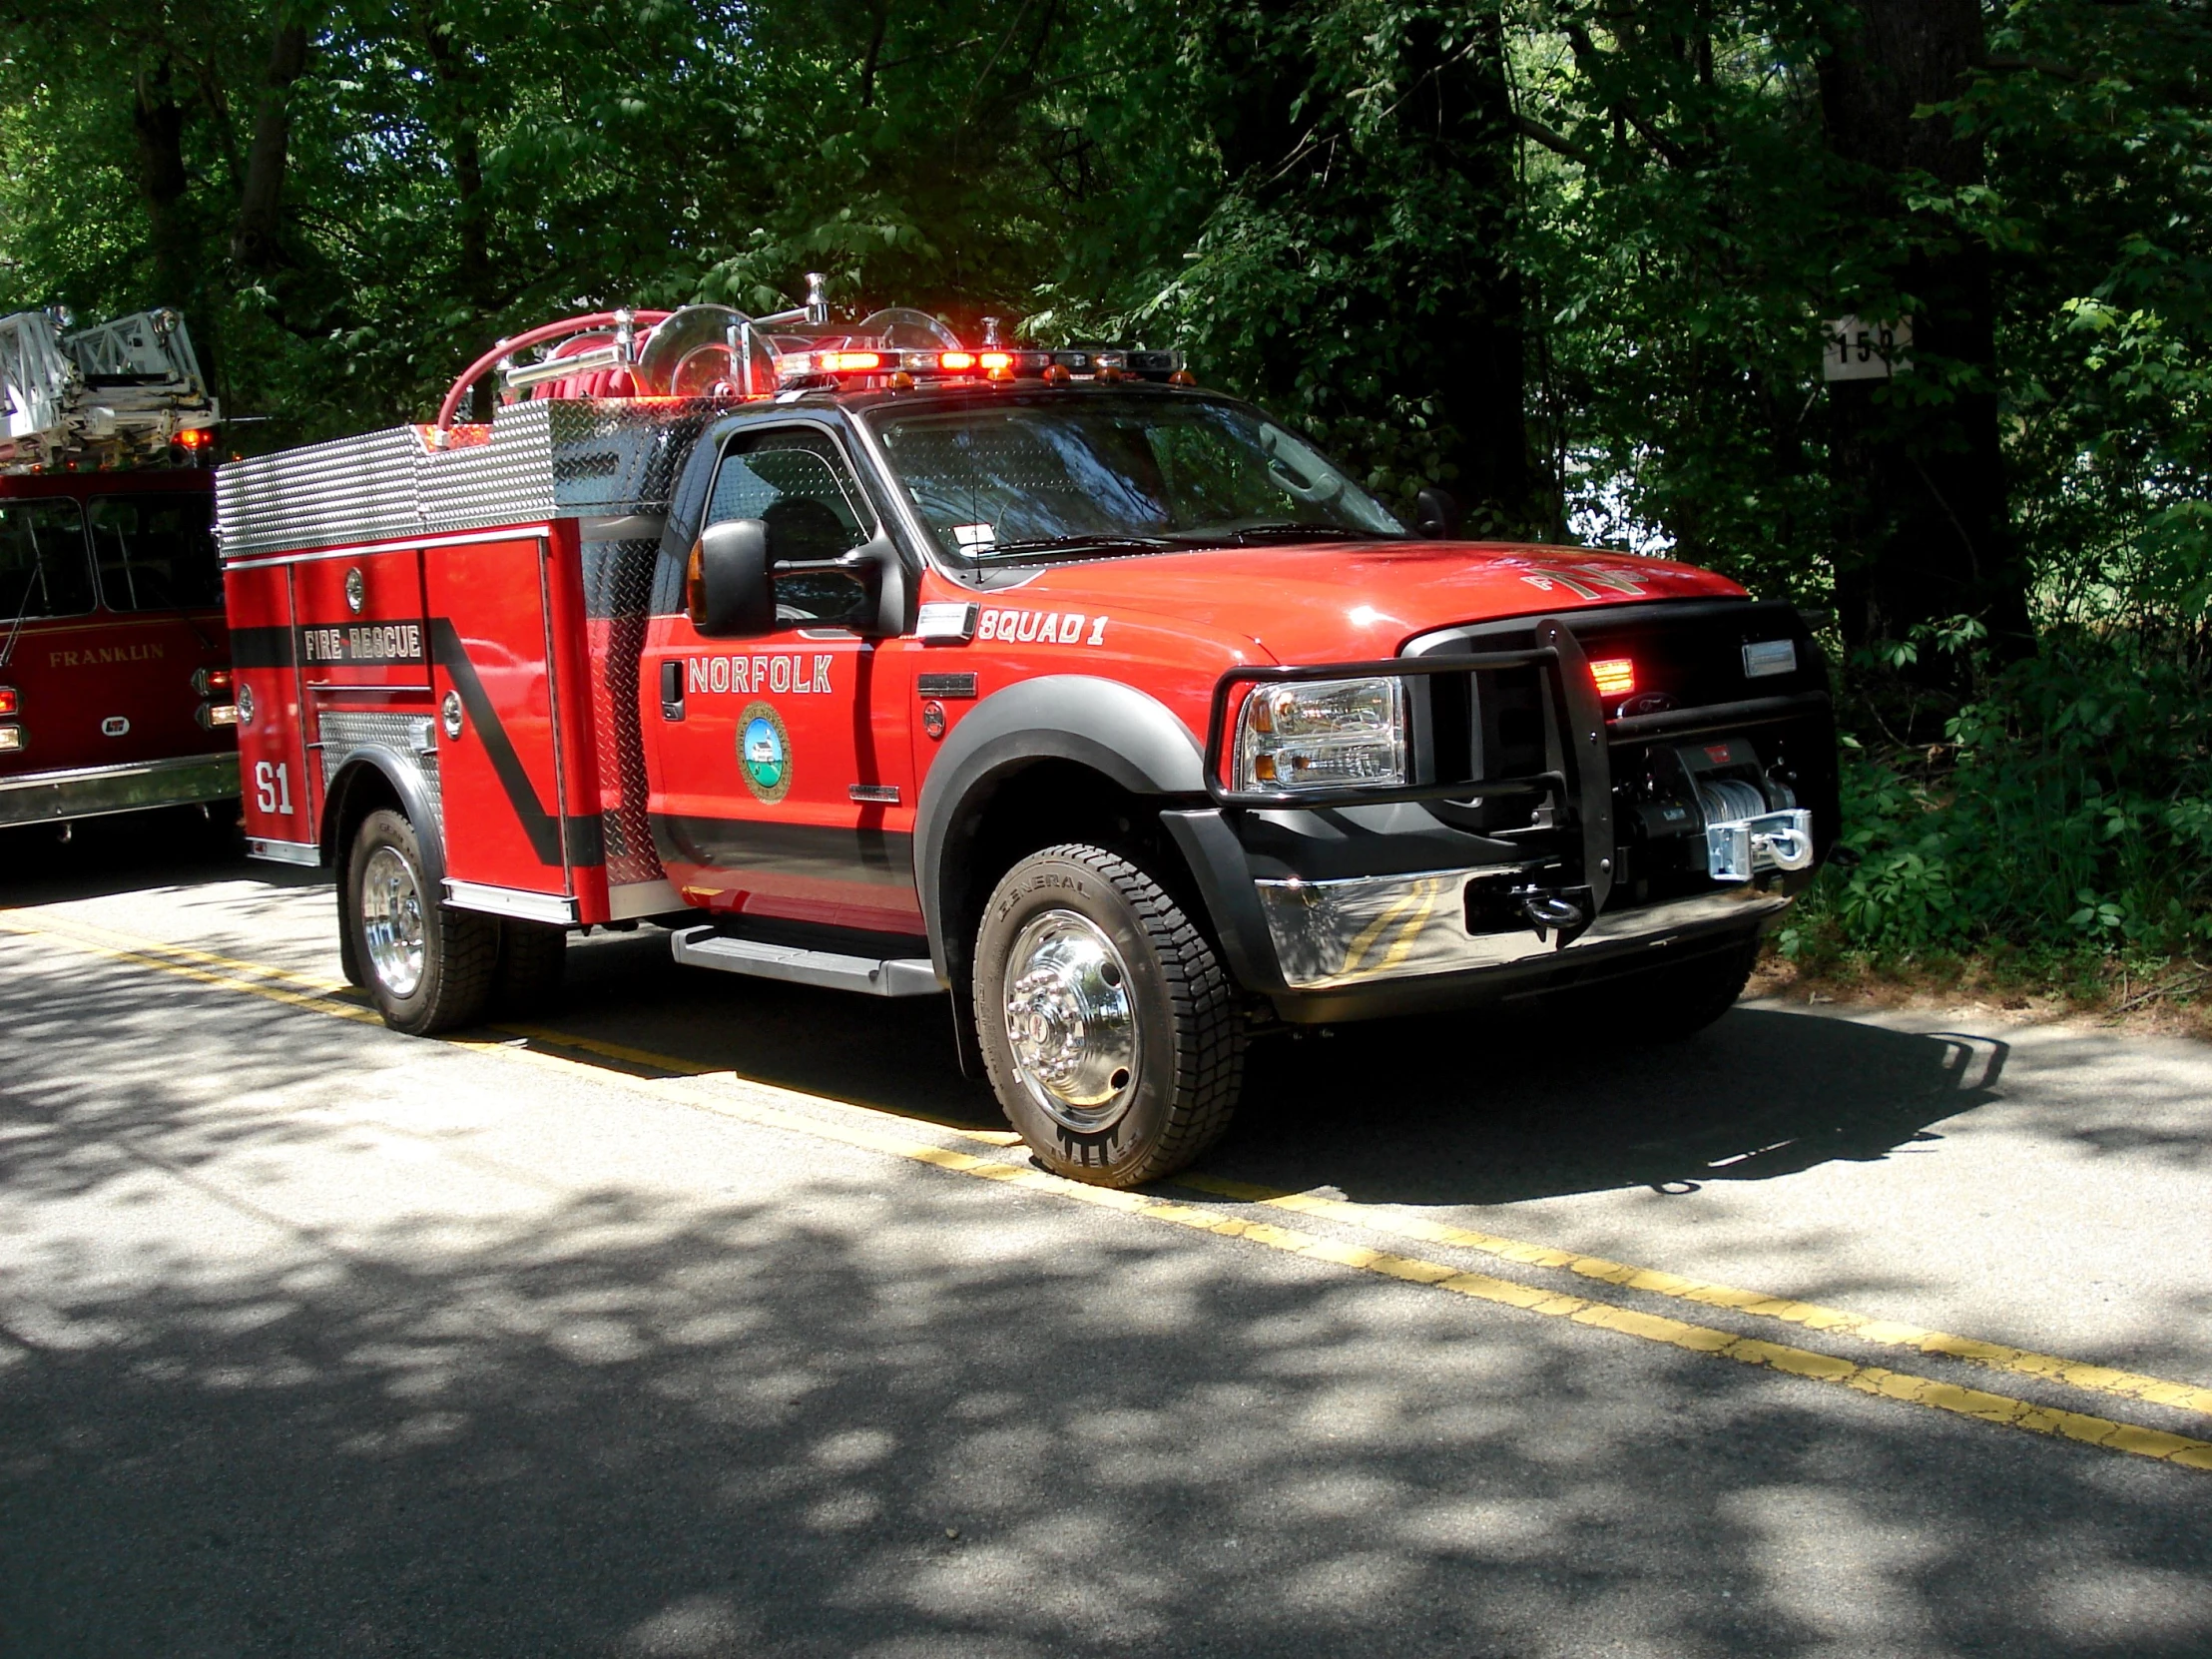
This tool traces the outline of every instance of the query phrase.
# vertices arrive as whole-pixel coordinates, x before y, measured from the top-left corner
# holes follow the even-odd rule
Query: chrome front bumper
[[[234,752],[0,778],[0,827],[53,823],[175,805],[188,805],[239,797],[240,792],[239,760]]]
[[[1748,922],[1789,905],[1791,896],[1747,883],[1635,908],[1603,912],[1562,950],[1555,934],[1542,938],[1532,929],[1471,934],[1466,927],[1466,888],[1475,881],[1493,882],[1510,873],[1493,867],[1325,880],[1261,879],[1254,882],[1284,980],[1293,991],[1315,991],[1492,967],[1634,940],[1657,940],[1673,933],[1733,920]]]

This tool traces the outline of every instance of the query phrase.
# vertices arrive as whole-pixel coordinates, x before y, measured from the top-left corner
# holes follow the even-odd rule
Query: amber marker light
[[[1629,659],[1592,660],[1589,667],[1598,692],[1605,697],[1624,696],[1634,691],[1636,682],[1633,662]]]

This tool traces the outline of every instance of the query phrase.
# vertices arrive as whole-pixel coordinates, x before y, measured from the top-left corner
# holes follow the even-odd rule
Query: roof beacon
[[[426,437],[435,449],[481,441],[482,427],[468,427],[458,416],[476,383],[495,373],[502,400],[664,397],[751,400],[796,390],[907,390],[921,382],[1038,380],[1047,385],[1140,379],[1192,386],[1181,352],[1090,345],[1053,349],[1014,347],[1002,337],[1003,318],[985,315],[980,345],[967,345],[936,317],[913,307],[885,307],[846,327],[831,325],[825,274],[808,273],[805,304],[755,317],[723,304],[696,304],[669,311],[621,308],[578,315],[500,341],[462,372],[449,390]]]

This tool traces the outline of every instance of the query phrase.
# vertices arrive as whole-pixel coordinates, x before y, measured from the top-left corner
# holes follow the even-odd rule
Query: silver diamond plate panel
[[[419,477],[425,451],[416,428],[401,426],[225,464],[217,470],[217,533],[225,558],[234,559],[257,553],[298,550],[407,536],[419,531]]]
[[[402,426],[228,464],[217,471],[218,533],[226,558],[586,516],[665,511],[679,472],[702,428],[730,405],[709,401],[558,400],[520,402],[497,410],[488,441],[432,451],[420,427]]]
[[[416,752],[417,737],[426,727],[434,734],[434,720],[429,716],[330,711],[321,713],[317,722],[325,792],[344,765],[369,748],[387,751],[400,765],[411,768],[421,777],[426,797],[437,820],[436,828],[442,836],[442,802],[436,752]]]
[[[556,516],[549,417],[556,404],[549,401],[506,405],[496,411],[489,442],[436,453],[425,468],[422,483],[422,510],[425,526],[444,531],[540,521]]]
[[[639,680],[647,607],[659,545],[657,540],[585,541],[582,551],[585,590],[595,629],[605,627],[605,647],[592,654],[591,693],[608,880],[617,884],[661,878],[664,872],[653,845],[647,812],[647,782],[640,725]]]
[[[443,532],[572,516],[606,516],[665,510],[680,469],[702,427],[729,405],[710,401],[642,402],[626,399],[562,400],[524,402],[498,409],[488,443],[434,455],[423,474],[423,516],[426,529]]]

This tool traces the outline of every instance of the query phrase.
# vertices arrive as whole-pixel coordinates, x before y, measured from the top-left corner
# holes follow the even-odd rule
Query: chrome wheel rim
[[[1115,1121],[1126,1107],[1137,1083],[1141,1046],[1127,964],[1108,935],[1082,914],[1055,908],[1035,916],[1020,930],[1008,954],[1004,993],[1005,1030],[1017,1073],[1027,1094],[1053,1121],[1077,1133],[1094,1133]]]
[[[391,846],[378,846],[369,856],[361,874],[360,905],[364,941],[377,982],[395,998],[411,997],[422,981],[425,959],[424,926],[420,892],[412,869],[404,857]]]

